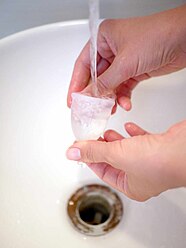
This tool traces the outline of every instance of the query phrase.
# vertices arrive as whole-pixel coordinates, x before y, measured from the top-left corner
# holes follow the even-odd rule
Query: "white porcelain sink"
[[[0,248],[74,248],[95,247],[118,248],[122,247],[129,248],[182,248],[186,247],[186,189],[172,190],[144,203],[139,203],[128,199],[119,193],[124,205],[124,215],[120,224],[110,233],[100,237],[87,237],[75,231],[69,222],[66,212],[67,201],[71,194],[81,186],[91,183],[102,183],[90,170],[67,160],[65,156],[66,149],[74,140],[70,124],[70,111],[66,106],[66,95],[74,62],[81,49],[89,37],[88,24],[83,22],[60,23],[37,28],[11,36],[0,41]],[[186,69],[177,73],[163,77],[152,79],[142,83],[135,91],[133,95],[133,109],[129,114],[119,109],[109,122],[109,126],[123,133],[122,128],[124,121],[134,121],[149,131],[156,132],[165,130],[172,124],[186,118]]]

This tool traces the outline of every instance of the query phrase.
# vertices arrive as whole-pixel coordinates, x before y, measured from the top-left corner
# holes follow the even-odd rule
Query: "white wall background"
[[[33,27],[42,25],[50,23],[58,22],[66,20],[79,19],[88,19],[88,0],[0,0],[0,38],[1,38],[19,31]],[[182,4],[186,3],[186,0],[100,0],[101,18],[109,18],[126,17],[140,15],[144,15],[175,7]]]

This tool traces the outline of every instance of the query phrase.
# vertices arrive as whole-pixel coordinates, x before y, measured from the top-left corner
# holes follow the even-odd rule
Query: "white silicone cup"
[[[80,93],[72,93],[71,117],[71,123],[73,132],[76,138],[76,140],[95,140],[99,138],[103,133],[105,129],[108,120],[111,114],[112,109],[115,103],[115,100],[111,98],[98,98],[85,95],[84,95]]]

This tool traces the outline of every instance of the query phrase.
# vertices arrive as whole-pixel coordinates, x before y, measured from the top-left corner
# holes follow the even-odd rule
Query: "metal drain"
[[[67,211],[71,221],[74,227],[80,232],[87,235],[94,236],[99,236],[107,233],[117,226],[122,218],[123,212],[123,208],[122,203],[118,195],[109,188],[105,186],[93,184],[94,185],[88,185],[81,188],[76,191],[71,197],[68,202]]]

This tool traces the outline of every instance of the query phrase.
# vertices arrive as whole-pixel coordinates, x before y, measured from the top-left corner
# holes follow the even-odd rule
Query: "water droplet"
[[[81,168],[86,168],[87,167],[85,163],[81,162],[77,162],[77,164],[81,166]]]

